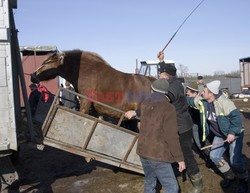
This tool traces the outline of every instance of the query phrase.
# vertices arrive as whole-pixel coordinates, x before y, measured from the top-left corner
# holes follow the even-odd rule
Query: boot
[[[239,183],[236,189],[235,193],[247,193],[248,189],[248,180],[246,179],[239,179]]]
[[[193,186],[191,189],[188,193],[201,193],[204,189],[202,178],[202,175],[199,173],[198,173],[194,175],[190,175],[190,179]]]
[[[233,169],[229,169],[227,172],[223,173],[224,177],[223,181],[220,182],[222,188],[224,188],[224,189],[229,187],[232,183],[233,182],[235,181],[235,175],[233,171],[231,170]]]

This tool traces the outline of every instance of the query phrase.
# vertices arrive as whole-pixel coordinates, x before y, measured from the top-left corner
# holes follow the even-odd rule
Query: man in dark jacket
[[[38,90],[36,84],[32,83],[29,87],[30,87],[31,92],[29,96],[29,102],[31,113],[32,116],[36,116],[35,115],[37,108],[41,95],[41,94]]]
[[[183,156],[179,142],[178,130],[177,126],[176,111],[173,105],[169,103],[169,99],[165,95],[167,92],[169,84],[167,80],[163,79],[158,79],[152,83],[151,88],[154,92],[141,104],[140,115],[141,124],[139,137],[137,147],[137,153],[140,157],[142,164],[145,176],[144,187],[144,193],[155,193],[157,178],[165,190],[164,193],[177,193],[179,188],[175,175],[172,168],[171,163],[178,162],[179,166],[179,171],[181,172],[185,169],[185,165]]]
[[[63,106],[73,109],[77,109],[76,108],[78,105],[78,101],[75,94],[69,92],[65,90],[63,90],[62,93],[62,98],[61,103],[62,101]],[[70,82],[66,81],[65,84],[65,88],[71,91],[75,91],[75,89],[71,86]]]
[[[201,193],[204,189],[202,180],[202,176],[200,172],[192,150],[192,125],[193,127],[192,119],[189,113],[186,98],[183,87],[181,82],[177,79],[176,74],[177,69],[173,65],[164,63],[164,53],[159,51],[158,56],[160,68],[159,70],[160,74],[160,79],[166,79],[169,83],[169,87],[167,95],[176,110],[177,117],[177,121],[179,136],[180,143],[184,157],[184,160],[187,167],[187,171],[185,172],[189,175],[193,188],[187,193]],[[138,115],[138,111],[128,111],[125,116],[129,119],[137,115]],[[164,112],[167,113],[167,111]]]
[[[168,97],[169,97],[171,102],[174,106],[176,110],[177,116],[177,121],[180,140],[181,147],[184,155],[184,159],[187,167],[187,171],[186,171],[190,178],[191,182],[193,186],[189,193],[201,193],[204,189],[201,175],[196,161],[192,149],[192,125],[193,127],[192,119],[189,113],[188,106],[185,95],[183,86],[182,86],[181,82],[177,79],[176,74],[177,69],[173,65],[164,63],[164,53],[159,51],[158,56],[160,68],[159,70],[160,78],[167,79],[169,83]]]

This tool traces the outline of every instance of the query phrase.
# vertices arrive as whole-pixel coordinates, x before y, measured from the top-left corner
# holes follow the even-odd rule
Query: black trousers
[[[189,175],[194,175],[198,173],[199,171],[199,169],[192,150],[192,129],[190,129],[190,130],[181,134],[179,134],[179,139],[181,147],[183,153],[184,159],[186,166],[186,173]]]

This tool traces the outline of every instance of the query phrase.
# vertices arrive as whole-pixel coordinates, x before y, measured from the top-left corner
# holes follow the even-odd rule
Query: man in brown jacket
[[[175,107],[169,103],[169,99],[164,95],[168,92],[169,82],[165,79],[159,79],[154,81],[151,86],[153,93],[142,103],[140,111],[140,117],[141,121],[140,132],[137,147],[137,153],[140,157],[144,172],[145,176],[144,187],[144,193],[155,193],[156,184],[158,179],[164,189],[164,193],[178,193],[179,187],[174,173],[172,168],[171,163],[178,162],[179,166],[179,171],[181,172],[185,169],[185,165],[184,160],[179,141],[177,122]]]

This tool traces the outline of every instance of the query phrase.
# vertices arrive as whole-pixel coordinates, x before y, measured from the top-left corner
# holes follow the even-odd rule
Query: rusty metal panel
[[[66,151],[83,156],[88,160],[93,159],[118,167],[126,169],[143,174],[143,170],[140,161],[139,157],[136,153],[136,149],[138,136],[138,133],[132,132],[120,127],[96,118],[61,106],[57,104],[59,94],[59,90],[43,125],[44,144]],[[83,96],[76,94],[80,97]]]
[[[30,75],[31,74],[38,68],[42,65],[43,61],[47,58],[50,53],[49,51],[47,55],[33,55],[35,54],[31,51],[30,55],[22,56],[22,62],[25,80],[26,85],[27,95],[29,96],[31,91],[30,90],[29,85],[31,84]],[[41,81],[40,84],[46,87],[52,94],[56,94],[57,91],[59,87],[59,77],[56,77],[56,78],[46,81]],[[22,90],[20,90],[21,106],[25,106],[24,105],[22,94]]]
[[[70,112],[66,111],[62,109],[58,109],[53,120],[47,133],[46,137],[56,140],[60,142],[79,147],[83,147],[85,142],[92,127],[93,127],[94,121]]]
[[[86,149],[96,152],[111,156],[120,159],[122,159],[125,155],[128,150],[130,144],[132,143],[135,136],[131,134],[125,132],[121,130],[115,129],[111,127],[101,123],[98,123],[96,127],[92,137]]]

